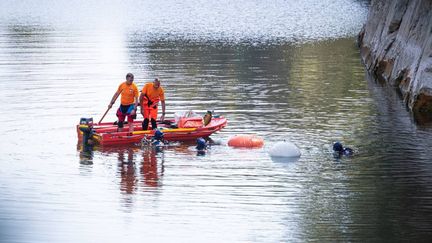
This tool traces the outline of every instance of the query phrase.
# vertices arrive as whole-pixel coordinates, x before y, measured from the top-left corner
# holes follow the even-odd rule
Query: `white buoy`
[[[275,157],[291,157],[289,158],[300,157],[301,155],[301,153],[298,147],[294,144],[288,141],[279,141],[281,142],[276,142],[273,146],[269,151],[270,156]]]

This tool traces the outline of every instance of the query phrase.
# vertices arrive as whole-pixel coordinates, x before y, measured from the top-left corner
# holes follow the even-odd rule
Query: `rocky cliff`
[[[367,69],[378,81],[387,83],[399,88],[408,106],[413,112],[416,118],[428,119],[432,118],[432,0],[372,0],[370,7],[367,21],[359,35],[359,43],[362,58]]]

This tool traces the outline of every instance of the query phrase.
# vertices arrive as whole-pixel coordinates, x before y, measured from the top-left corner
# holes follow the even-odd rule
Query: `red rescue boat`
[[[81,118],[80,124],[76,126],[78,137],[81,141],[88,131],[89,139],[98,144],[103,145],[116,145],[123,144],[140,143],[143,138],[153,136],[154,130],[142,131],[142,121],[134,121],[134,132],[128,133],[129,125],[125,125],[122,132],[118,132],[118,127],[113,123],[108,123],[92,124],[92,118]],[[174,120],[167,120],[158,123],[158,127],[164,134],[164,139],[168,141],[183,141],[194,140],[200,137],[205,138],[218,131],[219,131],[227,125],[227,119],[221,116],[219,117],[213,117],[210,122],[210,123],[204,126],[203,119],[199,117],[187,118],[183,118],[175,125]]]

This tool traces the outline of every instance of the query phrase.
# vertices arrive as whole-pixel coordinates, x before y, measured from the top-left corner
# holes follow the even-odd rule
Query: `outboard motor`
[[[83,132],[83,145],[86,146],[88,145],[89,138],[90,140],[94,133],[93,124],[93,118],[81,118],[80,121],[79,130]]]

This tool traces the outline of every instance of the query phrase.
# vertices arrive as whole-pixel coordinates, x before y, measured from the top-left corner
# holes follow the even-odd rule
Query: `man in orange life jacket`
[[[141,112],[144,117],[144,122],[143,120],[142,126],[143,130],[147,130],[148,128],[149,121],[151,121],[152,129],[156,129],[157,127],[156,121],[157,117],[158,109],[158,104],[160,100],[162,107],[162,115],[160,119],[163,122],[165,115],[165,104],[164,89],[160,85],[160,81],[157,77],[153,82],[146,83],[143,88],[139,99],[141,106]]]
[[[121,131],[126,117],[127,117],[129,125],[129,132],[133,132],[133,121],[136,117],[136,112],[138,104],[138,90],[137,86],[133,83],[134,77],[132,73],[128,73],[126,76],[126,81],[120,84],[116,92],[112,98],[108,108],[111,108],[119,94],[121,94],[121,103],[119,108],[116,114],[118,118],[118,125],[119,131]]]

